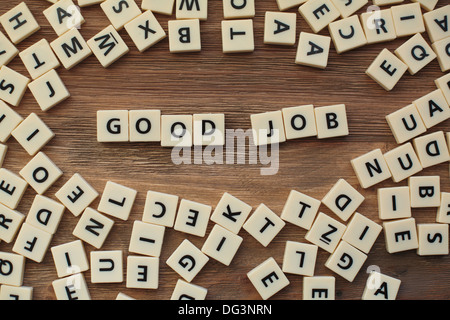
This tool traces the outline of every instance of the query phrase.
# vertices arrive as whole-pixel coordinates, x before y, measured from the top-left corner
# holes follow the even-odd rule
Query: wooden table
[[[122,249],[126,258],[133,220],[141,220],[147,191],[151,190],[176,194],[180,197],[215,206],[224,192],[229,192],[256,208],[262,202],[279,215],[291,190],[296,189],[320,200],[339,178],[344,178],[367,198],[357,211],[379,223],[376,192],[377,188],[397,185],[389,180],[365,190],[360,188],[349,160],[376,148],[386,151],[397,146],[384,117],[436,88],[433,80],[443,75],[436,60],[414,76],[406,74],[392,92],[387,92],[365,75],[365,70],[384,47],[393,50],[407,40],[403,38],[392,42],[368,46],[338,55],[332,45],[328,66],[324,71],[294,64],[296,48],[263,44],[264,11],[278,11],[275,0],[257,0],[254,22],[256,50],[252,53],[226,55],[222,53],[220,24],[223,16],[221,1],[210,1],[207,21],[201,23],[202,51],[197,53],[169,54],[167,38],[144,53],[139,53],[124,30],[120,32],[130,49],[130,53],[105,70],[93,55],[69,72],[62,67],[57,70],[71,93],[71,98],[48,112],[42,113],[29,90],[17,110],[24,117],[35,111],[57,135],[43,150],[65,173],[45,194],[50,197],[75,173],[79,173],[101,194],[108,179],[139,191],[129,221],[117,220],[101,250]],[[324,140],[313,138],[292,140],[280,145],[280,170],[275,176],[261,176],[261,164],[176,165],[171,162],[171,149],[163,148],[157,143],[98,143],[96,139],[96,110],[159,109],[165,114],[225,113],[227,129],[250,129],[250,114],[278,110],[285,107],[307,104],[322,106],[342,103],[347,105],[350,136]],[[336,299],[360,300],[368,276],[366,269],[374,264],[383,273],[402,280],[398,299],[450,299],[450,256],[419,257],[414,250],[395,254],[387,253],[382,233],[376,242],[360,272],[352,283],[331,272],[323,265],[330,254],[319,248],[315,275],[336,275]],[[281,266],[286,240],[303,241],[306,231],[288,223],[268,247],[264,248],[243,229],[240,233],[244,240],[231,265],[227,267],[211,259],[193,282],[208,289],[207,299],[261,299],[245,274],[268,258],[273,256]],[[206,239],[167,229],[160,259],[159,289],[155,290],[126,289],[125,284],[91,284],[89,271],[84,273],[93,299],[114,299],[120,291],[138,299],[169,299],[179,276],[164,262],[184,239],[188,239],[200,248]],[[56,299],[51,284],[58,276],[49,250],[41,264],[27,259],[24,285],[34,287],[34,299]],[[51,42],[57,36],[41,12],[50,4],[45,1],[34,0],[27,2],[42,29],[18,46],[21,51],[44,37]],[[110,24],[98,6],[81,9],[86,21],[80,31],[86,40]],[[12,137],[7,143],[9,149],[3,166],[17,173],[31,158]],[[67,210],[50,245],[54,246],[75,240],[72,232],[78,220]],[[288,274],[290,284],[271,299],[302,300],[302,277]],[[449,192],[449,164],[445,163],[422,171],[419,175],[441,175],[442,191]],[[436,208],[412,210],[418,223],[435,221]],[[18,209],[26,215],[36,193],[29,187]],[[26,75],[26,71],[18,56],[8,66]],[[298,30],[311,32],[305,21],[298,15]],[[156,15],[166,32],[169,16]],[[450,130],[447,121],[428,131]],[[13,0],[3,6],[1,14],[21,1]],[[0,251],[11,251],[13,245],[2,242]],[[85,248],[88,253],[96,249],[86,243]],[[333,215],[323,205],[321,211]],[[91,206],[97,208],[99,198]],[[210,221],[208,233],[214,225]]]

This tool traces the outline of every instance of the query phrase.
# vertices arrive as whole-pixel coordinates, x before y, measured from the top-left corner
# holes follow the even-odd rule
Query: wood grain
[[[340,55],[332,47],[328,67],[323,71],[294,64],[296,47],[283,47],[263,44],[264,12],[278,10],[275,0],[262,0],[256,2],[255,31],[255,49],[253,53],[226,55],[221,52],[220,23],[223,15],[221,1],[210,1],[208,20],[201,23],[202,52],[186,54],[169,54],[167,38],[144,53],[139,53],[124,30],[120,32],[130,49],[130,53],[105,70],[93,55],[69,72],[61,67],[58,71],[71,94],[71,98],[46,113],[41,112],[29,90],[17,110],[24,117],[35,111],[57,135],[43,150],[64,172],[64,176],[53,185],[46,195],[53,198],[56,191],[75,173],[79,173],[101,194],[108,179],[139,191],[129,221],[117,221],[101,250],[122,249],[126,258],[133,220],[141,220],[147,190],[172,193],[184,198],[215,206],[224,192],[229,192],[256,208],[262,202],[279,215],[291,189],[296,189],[320,200],[339,178],[345,178],[367,198],[358,211],[378,223],[376,188],[396,185],[389,180],[366,190],[360,189],[349,160],[376,148],[386,151],[395,147],[396,143],[385,120],[386,115],[435,89],[434,80],[442,75],[436,60],[414,76],[406,74],[394,90],[388,93],[365,75],[365,70],[383,48],[394,49],[404,42],[405,38],[386,43],[368,46]],[[250,129],[250,114],[305,104],[322,106],[344,102],[347,106],[350,136],[320,141],[315,138],[292,140],[280,145],[280,169],[275,176],[261,176],[260,169],[264,165],[174,165],[171,160],[171,149],[162,148],[158,143],[119,143],[101,144],[96,141],[96,110],[127,109],[160,109],[163,114],[189,114],[207,112],[225,113],[227,129]],[[390,255],[386,250],[382,233],[356,279],[350,283],[323,266],[329,254],[319,249],[315,275],[336,275],[336,298],[342,300],[360,300],[368,274],[364,271],[371,265],[379,266],[381,272],[403,280],[397,299],[450,299],[450,256],[419,257],[414,250]],[[281,266],[286,240],[305,241],[305,230],[288,224],[268,247],[264,248],[244,230],[240,233],[244,240],[231,265],[226,267],[211,259],[193,282],[208,289],[208,299],[261,299],[245,274],[268,258],[273,256]],[[91,284],[89,271],[85,273],[92,299],[114,299],[120,291],[138,299],[169,299],[179,276],[164,263],[169,256],[184,239],[188,239],[200,248],[205,239],[167,229],[160,259],[159,290],[126,289],[125,284]],[[57,276],[50,250],[40,264],[27,259],[24,285],[34,287],[34,300],[55,300],[51,283]],[[21,51],[44,37],[50,41],[57,37],[41,12],[50,4],[45,1],[26,1],[42,28],[18,46]],[[80,31],[87,40],[109,24],[99,5],[81,9],[86,21]],[[9,148],[4,167],[17,173],[31,158],[12,137],[7,143]],[[77,239],[71,234],[78,220],[67,210],[50,246],[62,244]],[[291,284],[271,299],[302,300],[302,276],[288,275]],[[442,191],[450,192],[449,165],[445,163],[422,171],[420,175],[441,175]],[[413,209],[413,215],[418,223],[435,221],[436,209]],[[18,209],[27,214],[35,194],[29,187]],[[8,65],[23,74],[28,74],[17,57]],[[311,32],[305,21],[298,15],[298,31]],[[10,0],[2,7],[0,14],[18,4],[21,0]],[[175,17],[156,16],[167,32],[167,21]],[[450,130],[447,121],[428,131]],[[0,243],[0,251],[11,251],[12,244]],[[85,248],[88,253],[95,249],[86,243]],[[333,214],[322,206],[322,212]],[[98,199],[91,205],[96,209]]]

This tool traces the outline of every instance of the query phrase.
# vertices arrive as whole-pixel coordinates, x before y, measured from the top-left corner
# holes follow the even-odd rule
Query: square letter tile
[[[200,286],[190,283],[184,281],[180,279],[178,279],[177,283],[171,296],[170,300],[205,300],[208,290]]]
[[[36,113],[32,113],[14,129],[11,134],[27,152],[31,156],[33,156],[39,152],[55,135],[53,132],[45,123]]]
[[[73,28],[62,35],[51,42],[50,45],[60,61],[63,66],[68,70],[70,70],[83,61],[92,54],[92,52],[87,43],[77,28]]]
[[[320,211],[310,230],[305,234],[305,239],[321,248],[330,253],[334,252],[346,229],[346,226],[338,221],[321,212]]]
[[[325,266],[348,281],[352,283],[359,272],[367,258],[367,255],[362,252],[351,245],[342,240],[332,255],[328,259],[325,264]]]
[[[78,216],[98,197],[98,193],[80,174],[76,173],[61,187],[59,191],[55,194],[58,199],[74,216]]]
[[[300,32],[298,46],[295,61],[296,64],[308,66],[317,68],[321,69],[325,69],[328,63],[329,52],[330,48],[331,41],[331,37],[328,36],[305,32]]]
[[[144,212],[142,217],[142,221],[159,225],[172,228],[174,224],[177,211],[178,207],[178,196],[169,194],[152,191],[148,191],[147,194],[144,208]]]
[[[74,4],[72,0],[60,0],[42,12],[58,36],[60,36],[69,30],[73,28],[79,28],[85,21],[78,7]]]
[[[336,50],[338,54],[339,54],[361,47],[367,44],[367,40],[365,35],[360,21],[358,15],[352,15],[352,16],[330,23],[328,27],[331,36]]]
[[[8,67],[4,65],[0,70],[0,99],[16,107],[20,104],[25,93],[30,79],[23,75]]]
[[[392,175],[388,167],[385,159],[380,149],[376,149],[371,151],[352,160],[351,161],[352,166],[359,181],[361,186],[364,188],[368,188],[377,184],[391,177]]]
[[[203,268],[209,260],[209,257],[205,254],[187,239],[185,239],[169,257],[166,261],[166,264],[185,280],[188,282],[191,282]]]
[[[395,253],[414,249],[418,249],[418,244],[417,231],[414,217],[413,218],[400,219],[383,223],[383,227],[385,236],[386,248],[389,253]]]
[[[91,283],[123,283],[123,252],[120,250],[112,250],[110,251],[91,251],[90,255],[91,267]]]
[[[431,223],[424,223],[422,224],[418,224],[417,227],[419,246],[417,254],[421,256],[440,255],[449,255],[449,227],[447,224]]]
[[[201,251],[210,257],[227,266],[229,266],[231,263],[243,240],[243,238],[232,232],[216,224],[212,229],[201,249]]]
[[[293,46],[295,44],[297,32],[296,31],[296,20],[297,18],[296,13],[280,12],[266,11],[265,15],[264,34],[264,42],[265,44]],[[224,0],[224,3],[229,1],[231,0]]]
[[[378,214],[380,219],[385,220],[405,218],[411,217],[411,208],[410,189],[407,185],[406,187],[401,186],[399,187],[379,188],[377,192],[378,202]]]
[[[144,222],[135,220],[137,221],[134,221],[128,250],[129,252],[144,255],[158,257],[160,256],[165,232],[165,227]]]
[[[309,230],[311,227],[319,209],[321,204],[321,201],[302,193],[295,190],[291,190],[289,194],[288,198],[284,206],[280,217],[284,220],[304,229]]]
[[[344,179],[339,179],[336,183],[322,199],[322,203],[324,204],[342,220],[347,221],[356,211],[365,199],[365,197],[352,186]]]
[[[111,24],[86,42],[103,67],[106,68],[118,60],[129,52],[129,48],[120,35],[114,28]]]
[[[195,52],[201,51],[201,44],[200,19],[188,19],[186,20],[169,20],[168,23],[169,45],[169,51],[172,53]]]
[[[49,43],[46,39],[42,39],[26,49],[20,52],[19,55],[23,63],[31,77],[34,80],[51,70],[59,67],[60,63],[58,59],[51,48]]]
[[[391,113],[386,116],[386,120],[390,128],[397,143],[400,144],[405,142],[421,134],[426,132],[426,128],[420,115],[414,103],[409,105],[401,108]]]
[[[157,289],[159,285],[159,258],[155,257],[133,256],[127,256],[127,265],[126,286],[127,288],[148,289]]]
[[[97,113],[97,142],[125,142],[129,141],[129,114],[128,110],[98,110]]]
[[[177,215],[174,226],[175,230],[186,233],[201,237],[205,236],[212,209],[211,206],[188,200],[182,199],[179,206]]]
[[[418,157],[411,143],[408,142],[393,149],[389,151],[384,154],[385,159],[390,171],[392,174],[392,178],[394,182],[399,182],[419,172],[423,169]]]
[[[315,268],[318,249],[318,246],[310,244],[297,242],[293,241],[287,241],[286,244],[283,259],[282,271],[286,273],[307,276],[313,276],[314,274]]]
[[[211,221],[212,221],[218,224],[236,234],[238,234],[249,215],[252,210],[252,206],[249,205],[243,201],[230,194],[225,192],[222,196],[219,202],[215,208],[211,216]]]
[[[335,300],[335,277],[331,276],[314,276],[312,277],[304,277],[303,282],[303,300]]]
[[[12,251],[34,261],[38,263],[42,262],[49,246],[53,235],[35,227],[27,223],[23,223],[12,249]]]
[[[36,195],[29,211],[26,218],[26,222],[51,234],[55,234],[58,227],[62,218],[65,208],[62,204],[50,198],[40,195]]]
[[[129,138],[130,142],[161,142],[161,110],[129,110]]]
[[[271,257],[247,273],[247,276],[263,300],[267,300],[274,295],[290,284],[290,282],[277,263],[274,258]]]
[[[414,208],[439,207],[441,203],[440,198],[441,193],[440,188],[440,176],[415,176],[409,178],[409,187],[410,191],[411,207]]]
[[[369,253],[374,244],[382,230],[382,226],[371,220],[360,213],[356,212],[353,216],[348,225],[342,238],[345,241],[356,248],[367,254]]]
[[[313,1],[308,1],[299,7],[299,12],[306,21],[309,26],[315,34],[319,32],[326,27],[332,22],[340,17],[340,13],[338,9],[334,6],[331,0],[311,0]]]
[[[31,82],[28,86],[34,97],[38,103],[42,111],[47,111],[66,100],[70,97],[70,93],[63,82],[58,73],[54,70],[50,70],[49,72],[43,75],[37,79]]]
[[[129,22],[141,14],[142,12],[134,0],[106,0],[100,4],[100,6],[107,17],[116,30],[120,30]]]
[[[419,3],[408,3],[410,4],[397,5],[391,7],[394,23],[396,31],[398,37],[410,36],[415,34],[425,32],[425,27],[422,15],[421,7]]]
[[[281,109],[277,111],[268,112],[257,114],[251,114],[251,123],[252,127],[254,144],[257,146],[276,143],[281,143],[286,141],[284,125]]]
[[[16,174],[9,170],[4,168],[0,168],[0,202],[13,210],[17,208],[28,186],[27,182]]]
[[[16,6],[5,13],[0,17],[0,22],[9,37],[14,44],[18,44],[36,32],[40,29],[39,25],[25,2],[22,2]]]
[[[128,220],[130,214],[137,194],[137,191],[133,189],[119,184],[111,181],[108,181],[105,186],[103,193],[98,206],[98,211],[109,215],[115,217],[124,221]]]
[[[408,66],[408,70],[411,75],[413,75],[417,73],[430,63],[436,58],[436,55],[429,44],[426,41],[421,34],[418,33],[405,42],[401,45],[394,51],[397,56]]]
[[[222,35],[222,47],[223,53],[232,53],[249,52],[253,52],[255,47],[254,44],[254,36],[253,19],[240,19],[236,20],[226,20],[222,21],[221,25]]]
[[[138,16],[126,24],[125,23],[125,28],[127,32],[140,52],[143,52],[163,39],[167,36],[165,32],[152,12],[153,11],[146,11],[146,12]]]
[[[89,270],[89,261],[83,244],[81,240],[77,240],[65,243],[52,247],[51,251],[53,259],[57,273],[60,278],[75,274]]]
[[[443,131],[438,131],[418,137],[413,140],[413,144],[415,149],[423,168],[427,168],[442,163],[446,162],[450,160],[450,155],[445,136]]]
[[[15,210],[13,210],[5,206],[0,204],[0,239],[7,243],[11,243],[14,238],[17,234],[26,216]]]
[[[404,63],[395,55],[387,49],[385,47],[378,55],[371,64],[366,71],[366,73],[370,78],[376,82],[387,91],[391,91],[396,85],[400,80],[409,67]]]
[[[114,224],[114,220],[111,219],[103,215],[95,210],[91,208],[86,208],[73,231],[73,235],[98,249],[102,247]]]
[[[254,212],[248,219],[242,227],[260,243],[266,248],[270,243],[283,228],[285,226],[285,222],[276,214],[265,205],[261,203]]]
[[[313,105],[306,105],[302,106],[283,108],[282,111],[285,128],[286,139],[293,139],[316,136],[317,132],[314,110]]]
[[[39,152],[19,173],[35,191],[39,194],[44,194],[63,174],[62,170],[45,154],[43,152]]]
[[[450,108],[448,103],[446,100],[442,90],[438,89],[429,93],[418,99],[413,102],[417,108],[419,112],[426,127],[430,128],[450,118]]]
[[[361,21],[366,37],[368,44],[372,44],[377,43],[391,41],[397,38],[391,10],[389,9],[385,9],[381,10],[378,10],[367,12],[362,13],[360,17]]]
[[[362,297],[362,300],[395,300],[397,296],[401,284],[401,280],[373,271],[369,276],[366,283]]]

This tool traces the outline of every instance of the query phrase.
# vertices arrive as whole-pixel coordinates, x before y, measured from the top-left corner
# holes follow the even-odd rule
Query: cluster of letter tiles
[[[93,53],[106,68],[130,51],[118,32],[124,27],[139,51],[143,52],[167,36],[152,13],[172,15],[175,0],[164,1],[144,0],[140,9],[133,0],[78,0],[79,7],[99,4],[112,24],[86,42],[77,28],[85,22],[81,13],[71,0],[59,0],[43,12],[59,38],[50,43],[44,39],[19,53],[15,46],[40,28],[24,1],[3,15],[0,22],[9,37],[0,32],[0,140],[3,144],[12,135],[33,158],[17,175],[4,168],[0,168],[0,240],[13,244],[13,253],[0,252],[0,298],[32,299],[32,288],[23,286],[26,259],[41,263],[66,209],[79,219],[73,233],[77,240],[50,248],[58,277],[52,284],[57,299],[91,299],[83,273],[90,270],[92,283],[125,283],[128,288],[158,289],[159,260],[166,228],[205,238],[209,221],[216,223],[200,249],[185,239],[165,262],[180,276],[171,298],[205,299],[208,290],[191,283],[211,258],[229,266],[244,239],[237,234],[243,229],[264,246],[268,246],[287,222],[307,230],[305,243],[287,241],[282,267],[271,257],[246,274],[263,299],[268,299],[289,284],[285,272],[304,276],[303,299],[334,299],[335,276],[314,276],[318,248],[330,253],[325,267],[352,283],[379,235],[384,229],[387,252],[392,253],[415,249],[418,255],[448,255],[448,234],[450,193],[440,192],[440,176],[413,176],[422,169],[449,161],[450,134],[440,131],[419,136],[435,125],[449,118],[450,74],[436,80],[438,89],[385,117],[399,146],[385,153],[378,149],[350,161],[361,185],[365,189],[390,178],[397,182],[408,179],[408,186],[378,189],[378,208],[382,226],[357,212],[365,197],[346,181],[341,178],[320,201],[298,191],[291,190],[280,217],[262,203],[250,214],[253,207],[225,192],[216,207],[154,191],[148,191],[142,219],[133,223],[126,266],[126,279],[123,279],[123,251],[100,251],[114,224],[114,219],[128,220],[138,191],[110,181],[106,185],[96,210],[90,206],[100,194],[79,174],[74,174],[55,195],[59,202],[48,198],[44,193],[64,174],[40,149],[54,137],[53,133],[34,112],[24,119],[7,105],[18,106],[27,88],[32,92],[42,110],[46,111],[71,96],[55,70],[62,65],[70,70]],[[367,0],[340,1],[332,0],[277,0],[280,12],[299,5],[299,12],[315,33],[300,32],[296,63],[321,68],[326,68],[331,40],[339,54],[372,43],[392,40],[399,37],[413,36],[393,53],[384,49],[367,70],[367,74],[387,90],[391,90],[406,71],[415,74],[436,57],[443,72],[450,69],[448,17],[450,5],[434,10],[437,0],[418,0],[414,3],[394,6],[376,13],[364,13],[359,17],[353,14],[367,4]],[[186,118],[161,116],[159,111],[150,110],[144,115],[139,111],[123,111],[123,118],[100,111],[98,115],[99,142],[117,137],[117,131],[125,134],[121,141],[139,141],[139,134],[151,132],[161,136],[146,141],[167,141],[191,128],[194,137],[188,144],[203,144],[211,132],[224,130],[224,115],[193,115]],[[310,104],[252,116],[252,127],[265,135],[255,135],[255,144],[272,143],[308,136],[324,138],[349,134],[344,105],[314,108]],[[170,53],[201,51],[200,22],[207,19],[207,0],[176,0],[176,20],[168,21]],[[223,0],[222,43],[224,53],[254,51],[253,31],[254,0],[238,2]],[[266,12],[264,43],[278,45],[294,45],[296,41],[296,13]],[[373,271],[362,294],[362,299],[395,299],[402,281]],[[437,207],[436,224],[416,224],[410,209],[421,207]],[[29,185],[37,193],[27,216],[15,210]],[[5,66],[17,55],[21,58],[32,80]],[[378,6],[397,4],[402,0],[372,0]],[[322,203],[339,218],[327,215],[319,210]],[[96,248],[88,258],[83,247],[86,243]],[[432,42],[431,48],[420,34],[426,30]],[[329,27],[330,37],[316,34],[325,27]],[[4,159],[8,147],[1,145],[0,160]],[[132,299],[119,292],[117,299]]]

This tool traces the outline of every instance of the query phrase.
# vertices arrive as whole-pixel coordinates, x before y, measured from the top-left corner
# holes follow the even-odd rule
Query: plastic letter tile
[[[38,263],[42,262],[52,239],[53,235],[31,225],[25,222],[22,226],[17,236],[16,240],[12,249],[12,251],[34,261]]]
[[[393,18],[397,36],[401,37],[413,35],[419,33],[425,32],[425,27],[422,14],[421,7],[419,3],[409,3],[407,4],[399,5],[391,7]]]
[[[137,256],[127,256],[126,286],[127,288],[148,289],[157,289],[159,285],[159,258],[155,257]]]
[[[0,22],[9,37],[14,44],[18,44],[19,43],[33,34],[38,31],[40,27],[33,15],[29,9],[25,2],[22,2],[16,6],[5,13],[0,17]]]
[[[434,43],[440,40],[450,37],[450,30],[448,24],[450,21],[450,4],[447,5],[432,11],[423,14],[423,18],[425,25],[427,33],[432,43]]]
[[[19,173],[35,191],[39,194],[43,194],[64,174],[45,153],[39,152]]]
[[[20,115],[7,105],[7,104],[0,100],[0,142],[5,143],[10,137],[12,132],[23,120],[22,116]]]
[[[418,157],[411,143],[408,142],[393,149],[385,153],[384,157],[391,173],[394,182],[399,182],[419,172],[423,169]]]
[[[380,149],[376,149],[371,151],[352,160],[351,161],[352,166],[359,181],[361,186],[364,188],[368,188],[373,186],[387,179],[393,177],[389,169],[385,159]]]
[[[437,57],[435,53],[425,40],[422,35],[418,33],[405,42],[401,45],[395,50],[395,54],[408,66],[409,73],[413,75],[420,71]]]
[[[84,301],[91,300],[90,292],[85,279],[83,273],[79,273],[67,277],[55,280],[51,283],[57,300],[79,300]]]
[[[261,244],[266,248],[270,243],[283,228],[285,226],[285,222],[276,214],[265,205],[261,203],[255,210],[254,212],[248,219],[243,226],[244,230],[245,230],[251,235]]]
[[[186,233],[201,237],[205,236],[206,232],[212,209],[211,206],[188,200],[182,199],[179,206],[174,226],[175,230]]]
[[[304,229],[309,230],[311,227],[319,209],[321,204],[321,201],[302,193],[295,190],[291,190],[284,206],[280,217],[285,221],[293,224]]]
[[[360,21],[358,15],[352,15],[352,16],[330,23],[328,27],[331,36],[336,50],[338,54],[339,54],[361,47],[367,44],[367,40],[365,35]]]
[[[446,192],[442,192],[441,195],[441,200],[440,205],[437,210],[436,222],[450,224],[450,193]]]
[[[409,105],[401,108],[391,113],[386,116],[386,120],[390,128],[397,143],[400,144],[405,142],[423,133],[427,130],[418,110],[414,104]]]
[[[294,7],[298,7],[302,4],[306,2],[308,0],[276,0],[277,5],[279,10],[281,11],[285,11],[289,9]]]
[[[342,239],[351,245],[365,253],[369,254],[370,251],[382,230],[382,226],[366,217],[360,213],[356,212],[348,224],[343,236]]]
[[[251,123],[252,127],[254,144],[257,146],[264,145],[268,144],[281,143],[286,141],[284,125],[282,114],[281,110],[276,111],[254,114],[251,115]]]
[[[51,70],[59,67],[60,63],[58,59],[54,53],[49,43],[46,39],[42,39],[26,49],[20,52],[19,55],[21,59],[32,79],[36,79]]]
[[[91,267],[91,283],[122,283],[124,279],[123,274],[123,252],[120,250],[112,250],[110,251],[91,251],[90,255]]]
[[[25,76],[6,66],[2,66],[0,70],[0,99],[16,107],[20,104],[25,93],[30,79]]]
[[[274,295],[290,284],[290,282],[277,263],[274,258],[271,257],[247,273],[247,276],[263,300],[267,300]]]
[[[98,249],[102,247],[114,224],[114,220],[111,219],[91,208],[86,208],[73,231],[73,235]]]
[[[426,127],[430,128],[450,118],[450,108],[443,94],[442,90],[438,89],[429,93],[418,99],[413,102],[417,108],[419,112]]]
[[[129,114],[128,110],[98,110],[97,113],[97,142],[129,142]]]
[[[171,296],[170,300],[205,300],[208,290],[200,286],[178,279],[173,292]]]
[[[51,252],[57,273],[60,278],[75,274],[89,270],[89,261],[83,244],[81,240],[75,240],[70,242],[51,247]]]
[[[51,42],[50,45],[63,66],[68,70],[73,68],[83,61],[93,53],[90,48],[78,29],[73,28]]]
[[[435,80],[435,83],[438,88],[441,89],[448,103],[450,104],[450,73],[447,74]]]
[[[135,253],[149,256],[160,257],[163,242],[165,231],[165,227],[144,222],[135,220],[133,224],[132,233],[130,238],[128,251],[131,253]]]
[[[50,198],[40,195],[36,195],[30,208],[26,218],[27,223],[43,230],[51,234],[55,234],[58,227],[61,221],[65,208],[62,204]]]
[[[225,114],[193,114],[193,144],[196,146],[223,146],[225,143]]]
[[[293,139],[316,136],[317,132],[314,109],[313,105],[303,105],[305,106],[290,107],[282,109],[283,118],[284,122],[286,139]]]
[[[0,300],[19,300],[21,301],[32,300],[33,292],[33,287],[20,286],[20,287],[6,285],[2,285],[0,288]]]
[[[148,10],[154,13],[156,13],[169,16],[172,15],[174,7],[175,0],[168,0],[164,1],[156,0],[143,0],[142,3],[141,8],[144,10]]]
[[[201,51],[201,44],[200,19],[188,19],[186,20],[169,20],[168,23],[169,45],[169,51],[172,53],[195,52]]]
[[[110,22],[116,30],[120,30],[129,22],[134,19],[142,13],[141,9],[139,7],[134,0],[107,0],[99,4],[105,14],[108,18]]]
[[[146,12],[138,16],[129,22],[124,26],[127,32],[140,52],[143,52],[148,49],[152,46],[159,42],[167,36],[166,33],[154,15],[151,11],[146,11]]]
[[[385,48],[378,55],[371,64],[366,71],[367,75],[376,82],[387,91],[391,91],[396,85],[400,80],[407,70],[408,66],[404,63],[394,54]]]
[[[237,0],[223,0],[223,10],[224,18],[227,19],[252,18],[255,16],[255,0],[235,1]]]
[[[230,265],[242,242],[243,238],[232,232],[216,224],[212,229],[201,249],[201,251],[210,257],[227,266]]]
[[[0,240],[1,240],[7,243],[11,243],[17,234],[26,216],[15,210],[13,210],[5,206],[0,204]]]
[[[331,37],[328,36],[305,32],[300,32],[298,46],[295,61],[296,64],[308,66],[317,68],[321,69],[325,69],[328,63],[329,54],[331,41]]]
[[[318,249],[318,246],[312,244],[290,241],[286,241],[286,244],[283,259],[282,269],[284,273],[294,274],[298,275],[309,276],[313,276],[314,274],[315,268]]]
[[[103,67],[106,68],[118,60],[129,52],[129,48],[120,35],[114,28],[111,24],[86,42]]]
[[[189,240],[185,239],[175,250],[169,257],[166,261],[166,264],[182,277],[186,282],[191,282],[203,268],[209,260],[209,257],[206,255],[192,243]]]
[[[161,110],[129,110],[129,138],[130,142],[161,142]]]
[[[318,136],[317,134],[318,139],[323,139],[336,137],[347,136],[349,132],[347,117],[346,108],[345,104],[340,104],[331,106],[315,107],[315,114]]]
[[[385,222],[383,224],[387,252],[394,253],[401,252],[418,248],[418,244],[417,231],[414,217],[413,218],[401,219]]]
[[[65,85],[57,72],[53,69],[48,72],[37,79],[31,82],[28,86],[33,95],[38,103],[42,111],[47,111],[57,105],[61,103],[70,97],[70,93],[67,89]]]
[[[391,41],[397,38],[391,10],[389,9],[385,9],[381,10],[377,10],[370,12],[365,12],[360,15],[361,21],[366,37],[368,44],[378,43],[383,42]]]
[[[22,286],[24,278],[24,273],[25,269],[26,259],[24,256],[18,254],[7,252],[0,252],[0,261],[2,261],[2,271],[0,274],[0,283],[6,285],[10,285],[18,287],[18,286]]]
[[[450,70],[450,36],[432,44],[432,47],[437,56],[437,59],[442,72],[446,72],[446,71]]]
[[[302,4],[299,8],[299,12],[305,20],[314,33],[318,33],[332,22],[340,17],[341,13],[333,4],[331,0],[310,0]]]
[[[240,19],[236,20],[226,20],[222,21],[221,25],[222,35],[222,47],[223,53],[234,53],[249,52],[253,52],[255,48],[254,41],[254,34],[253,19]]]
[[[53,132],[45,123],[36,113],[32,113],[14,129],[11,134],[27,152],[29,155],[33,156],[39,152],[55,135]]]
[[[177,211],[178,207],[178,201],[179,197],[175,195],[152,191],[148,191],[146,197],[143,215],[142,216],[142,221],[159,225],[172,228],[174,224]]]
[[[450,161],[450,155],[445,136],[443,131],[439,131],[431,133],[416,138],[413,140],[413,144],[419,159],[424,169],[445,162]]]
[[[346,221],[353,215],[365,199],[365,197],[360,193],[344,179],[339,179],[336,183],[323,198],[321,202],[325,205],[341,219],[341,220]]]
[[[284,45],[293,46],[296,41],[296,20],[297,18],[296,13],[280,12],[276,12],[268,11],[265,13],[264,36],[264,44],[280,45]],[[224,0],[225,3],[228,0]]]
[[[109,215],[116,218],[120,219],[124,221],[128,220],[130,214],[137,195],[137,191],[133,189],[119,184],[111,181],[108,181],[105,186],[100,202],[98,206],[98,211]]]
[[[305,239],[321,248],[330,253],[334,252],[335,249],[342,237],[346,229],[346,226],[338,221],[321,212],[320,211],[310,230],[305,234]]]
[[[225,192],[222,196],[219,202],[215,208],[211,216],[211,221],[212,221],[227,229],[236,234],[238,234],[249,215],[252,210],[252,206],[249,205],[243,201],[230,194]]]
[[[9,170],[4,168],[0,168],[0,203],[1,203],[12,209],[16,209],[24,194],[28,186],[27,182],[16,174]]]
[[[202,21],[207,20],[208,12],[208,0],[176,0],[175,7],[175,15],[177,20],[184,19],[198,19]]]
[[[418,246],[417,254],[421,256],[442,255],[449,255],[449,227],[447,224],[433,223],[424,223],[422,224],[418,224],[417,227],[419,247]]]
[[[193,115],[161,115],[161,147],[191,147],[193,144]]]
[[[75,216],[79,215],[98,197],[98,193],[80,174],[76,173],[57,191],[55,195],[60,202]]]
[[[377,192],[378,202],[378,212],[380,220],[387,220],[405,218],[410,218],[412,214],[411,209],[410,188],[406,186],[397,187],[379,188]]]
[[[72,0],[60,0],[42,12],[58,36],[62,35],[69,30],[73,28],[79,28],[85,21],[78,7],[74,4]]]
[[[3,32],[0,32],[0,67],[4,65],[6,65],[16,57],[19,53],[19,51],[4,34]]]
[[[362,252],[351,245],[342,240],[334,252],[328,259],[325,264],[326,267],[350,282],[353,282],[355,278],[359,272],[367,258],[367,255]]]
[[[433,207],[437,208],[441,205],[440,176],[415,176],[409,178],[408,185],[409,183],[411,206],[413,208],[422,208]]]
[[[378,272],[372,271],[367,279],[363,294],[361,300],[396,300],[397,295],[401,284],[401,280],[382,274]]]
[[[336,283],[335,277],[331,276],[314,276],[312,277],[304,277],[303,282],[303,300],[335,300],[335,281]]]

